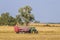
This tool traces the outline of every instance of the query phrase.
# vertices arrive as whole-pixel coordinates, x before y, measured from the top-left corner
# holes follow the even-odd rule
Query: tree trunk
[[[26,23],[26,26],[29,26],[29,23]]]

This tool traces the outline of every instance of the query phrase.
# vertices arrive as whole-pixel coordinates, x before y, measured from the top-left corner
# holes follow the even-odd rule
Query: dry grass
[[[0,26],[0,40],[60,40],[60,27],[48,27],[44,26],[46,27],[40,27],[42,26],[38,27],[37,25],[36,29],[40,32],[37,34],[27,34],[29,33],[21,34],[22,33],[17,34],[14,32],[14,28],[12,26],[8,27],[10,26]]]
[[[0,33],[0,40],[60,40],[60,35],[55,35],[43,34],[39,34],[41,33],[37,34],[22,34],[10,33]]]
[[[0,26],[0,32],[6,33],[7,32],[14,32],[14,30],[13,26]]]

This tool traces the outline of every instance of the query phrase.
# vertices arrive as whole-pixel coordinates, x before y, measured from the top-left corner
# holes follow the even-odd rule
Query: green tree
[[[2,13],[1,16],[1,22],[3,25],[7,25],[8,24],[9,14],[7,11],[6,13]]]
[[[9,18],[8,23],[9,21],[8,25],[12,26],[16,24],[17,22],[16,23],[16,18],[15,18],[11,16],[9,16]]]
[[[31,15],[32,8],[30,6],[26,6],[19,9],[20,16],[22,20],[26,25],[27,26],[30,21],[31,23],[34,19],[34,17],[32,13]]]
[[[15,18],[11,16],[10,16],[8,12],[3,13],[1,14],[0,23],[2,25],[12,25],[12,26],[16,24],[16,18]]]
[[[16,21],[17,23],[22,25],[23,23],[21,18],[20,15],[16,15]]]

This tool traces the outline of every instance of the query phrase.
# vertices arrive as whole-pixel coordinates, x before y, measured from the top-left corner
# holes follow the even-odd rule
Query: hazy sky
[[[40,21],[41,22],[60,22],[60,0],[0,0],[0,14],[4,12],[9,12],[11,14],[9,15],[16,16],[14,15],[18,14],[18,9],[25,6],[26,5],[27,5],[31,6],[33,10],[32,11],[33,15],[34,14],[36,20]]]

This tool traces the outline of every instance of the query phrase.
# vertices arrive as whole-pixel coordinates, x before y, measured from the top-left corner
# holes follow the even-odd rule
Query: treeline
[[[31,14],[32,8],[29,6],[24,6],[26,7],[19,8],[18,12],[20,13],[18,14],[14,17],[9,14],[9,12],[2,13],[0,17],[0,25],[7,25],[12,26],[18,24],[22,24],[20,25],[26,24],[24,25],[28,26],[28,23],[33,22],[34,22],[35,20],[35,24],[37,22],[38,23],[40,22],[38,21],[37,20],[36,22],[33,14]]]
[[[2,13],[0,17],[0,25],[11,25],[9,26],[14,25],[17,23],[17,17],[12,17],[7,11],[6,13]]]
[[[0,25],[16,25],[17,23],[20,24],[24,24],[25,23],[27,27],[28,23],[35,21],[33,20],[35,20],[33,14],[31,14],[32,8],[29,6],[24,6],[26,7],[19,8],[18,12],[19,12],[18,16],[17,14],[16,17],[12,17],[9,13],[10,12],[3,13],[1,14],[0,19]]]

